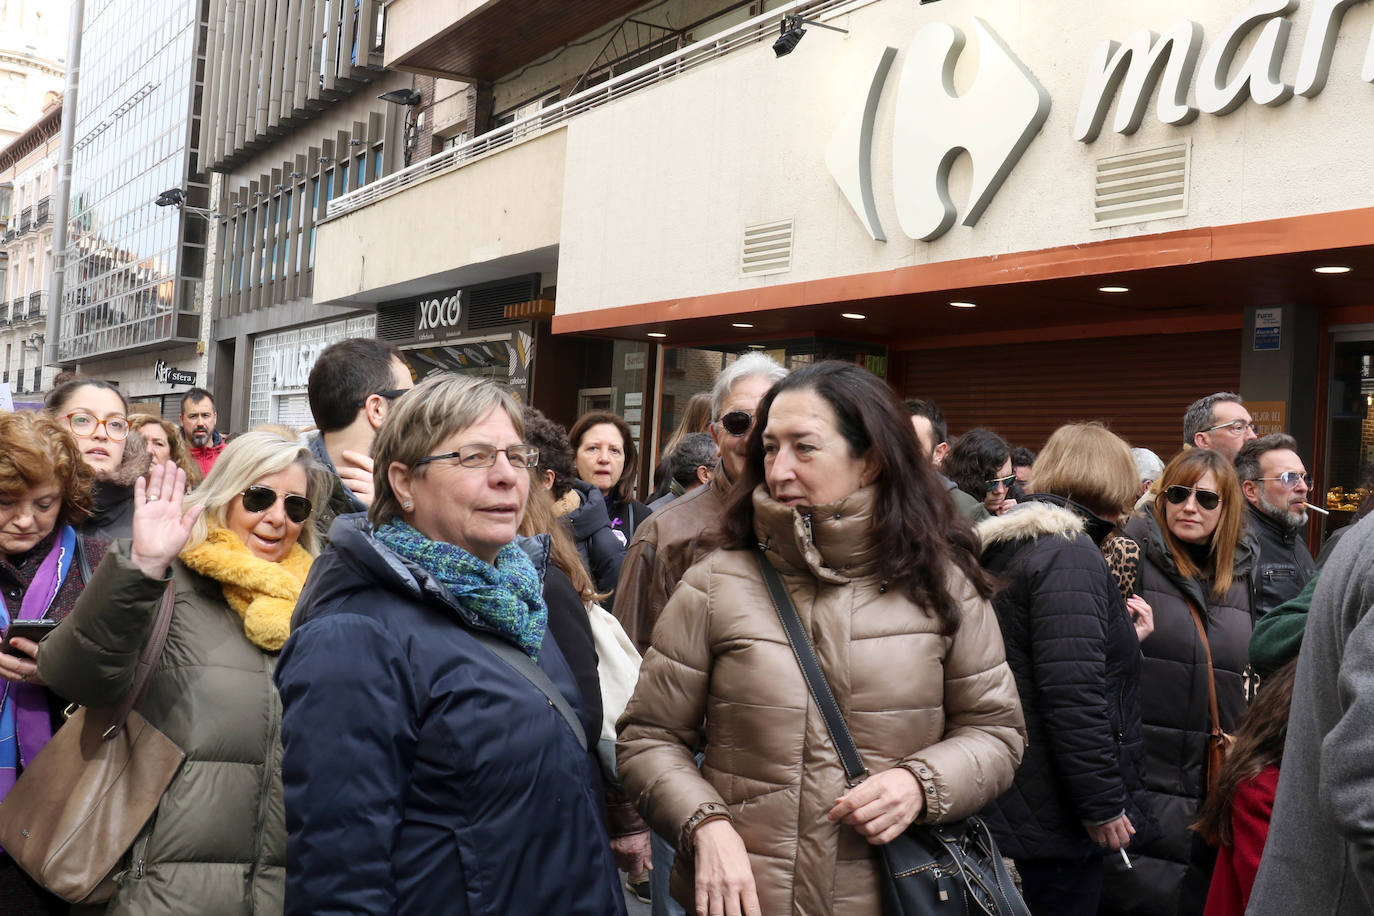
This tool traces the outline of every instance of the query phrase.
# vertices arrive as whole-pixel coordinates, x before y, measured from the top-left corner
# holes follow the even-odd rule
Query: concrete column
[[[1249,406],[1253,402],[1263,410],[1266,404],[1281,403],[1283,407],[1283,429],[1297,439],[1302,457],[1311,465],[1316,439],[1316,401],[1319,323],[1317,309],[1306,305],[1289,304],[1281,306],[1247,308],[1242,343],[1240,392]]]

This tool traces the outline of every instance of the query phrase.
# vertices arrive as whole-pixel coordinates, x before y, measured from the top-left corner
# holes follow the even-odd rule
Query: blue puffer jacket
[[[624,914],[624,906],[587,754],[545,695],[473,637],[471,630],[489,629],[428,574],[374,541],[361,516],[343,516],[331,529],[332,546],[316,561],[298,604],[296,627],[277,664],[276,681],[283,701],[283,777],[288,829],[286,913],[316,916],[338,913],[551,914]],[[538,663],[578,713],[590,735],[600,726],[585,719],[572,673],[552,636],[546,634]]]

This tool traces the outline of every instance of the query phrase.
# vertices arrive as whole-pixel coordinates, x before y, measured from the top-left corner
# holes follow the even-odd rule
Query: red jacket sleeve
[[[1279,770],[1277,766],[1269,766],[1254,777],[1239,783],[1232,802],[1233,866],[1241,888],[1243,905],[1247,905],[1255,880],[1269,829],[1278,782]]]

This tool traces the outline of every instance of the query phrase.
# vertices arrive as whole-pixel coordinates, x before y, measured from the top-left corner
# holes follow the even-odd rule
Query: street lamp
[[[157,207],[167,207],[172,206],[200,217],[208,221],[225,219],[225,216],[209,209],[197,207],[186,204],[186,194],[183,188],[177,187],[162,191],[154,202]]]

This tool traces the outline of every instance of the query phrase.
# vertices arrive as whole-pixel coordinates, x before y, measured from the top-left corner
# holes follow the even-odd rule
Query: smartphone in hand
[[[7,654],[26,659],[30,658],[27,654],[10,645],[10,638],[17,637],[27,639],[36,642],[40,641],[58,625],[57,621],[45,618],[33,620],[13,620],[4,635],[3,651]]]

